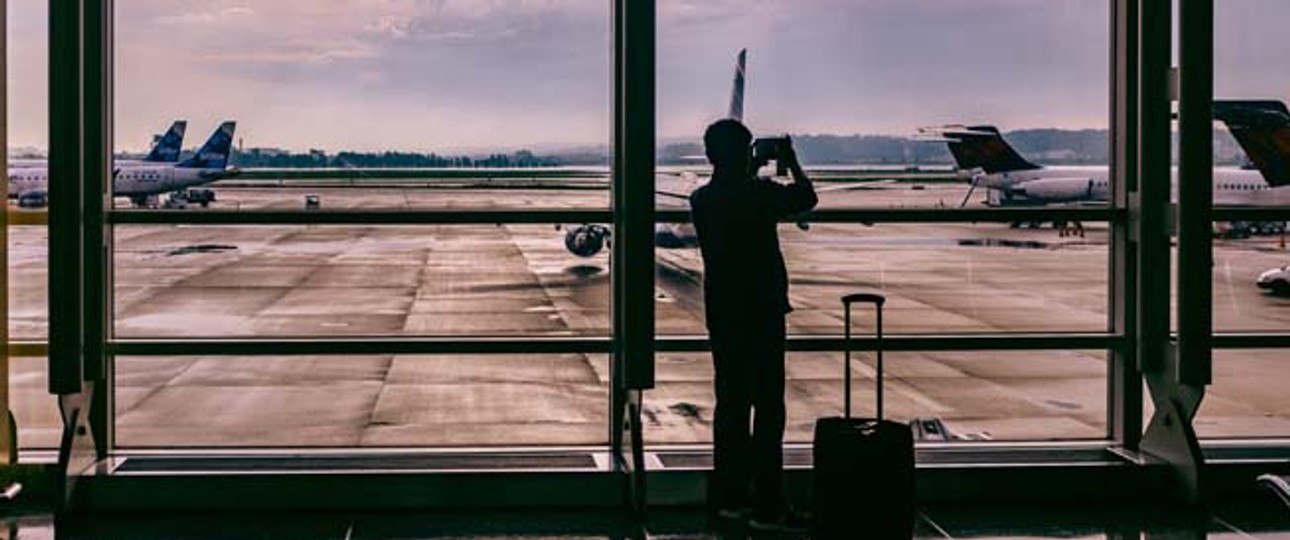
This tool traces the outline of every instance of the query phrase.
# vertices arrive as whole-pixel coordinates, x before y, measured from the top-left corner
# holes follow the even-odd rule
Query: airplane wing
[[[815,190],[817,194],[822,194],[834,192],[864,190],[882,190],[899,183],[894,179],[883,179],[871,181],[856,182],[823,186],[817,185]]]

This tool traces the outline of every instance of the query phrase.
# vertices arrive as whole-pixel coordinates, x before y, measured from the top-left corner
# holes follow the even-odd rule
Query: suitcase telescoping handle
[[[844,353],[845,357],[844,371],[845,375],[845,389],[844,394],[845,406],[844,410],[845,418],[849,420],[851,416],[852,387],[851,374],[851,306],[855,303],[870,303],[875,305],[876,311],[876,340],[877,374],[877,397],[876,416],[878,421],[883,421],[883,379],[884,375],[883,364],[883,309],[886,299],[884,295],[871,293],[855,293],[843,297],[845,333]]]

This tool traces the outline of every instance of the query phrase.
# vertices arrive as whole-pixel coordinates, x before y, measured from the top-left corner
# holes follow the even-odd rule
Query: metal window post
[[[111,445],[112,392],[105,352],[111,321],[111,248],[104,210],[111,205],[112,181],[114,172],[113,151],[113,0],[85,0],[84,32],[82,60],[84,68],[83,88],[83,145],[85,173],[83,180],[82,282],[83,300],[83,377],[96,391],[91,394],[90,420],[98,457],[105,458]]]
[[[1142,382],[1137,366],[1138,350],[1132,345],[1138,337],[1137,310],[1138,306],[1137,283],[1133,278],[1140,270],[1138,249],[1141,244],[1132,230],[1140,213],[1137,163],[1140,157],[1138,144],[1139,66],[1139,14],[1137,0],[1111,0],[1110,88],[1111,148],[1111,201],[1116,209],[1127,209],[1131,219],[1112,220],[1108,269],[1109,329],[1112,334],[1123,336],[1129,345],[1108,350],[1107,423],[1110,438],[1126,450],[1137,451],[1142,431]]]
[[[13,423],[9,385],[10,362],[8,325],[9,321],[8,301],[0,302],[0,349],[0,403],[4,408],[4,414],[0,418],[0,465],[9,465],[15,463],[17,447],[16,427]],[[0,251],[0,284],[7,287],[9,283],[8,268],[8,207],[0,215],[0,242],[4,247]],[[0,76],[7,78],[7,2],[0,2]],[[7,143],[7,129],[0,130],[0,153],[4,158],[0,163],[0,190],[8,194]],[[7,126],[7,82],[0,85],[0,126]]]
[[[81,288],[80,271],[82,267],[80,241],[82,159],[81,101],[81,2],[50,2],[49,7],[49,140],[48,159],[49,183],[49,319],[50,351],[49,390],[51,394],[68,395],[80,392],[82,376],[81,345]]]
[[[1203,387],[1211,382],[1212,316],[1213,106],[1213,29],[1214,11],[1213,0],[1182,0],[1180,4],[1179,54],[1180,64],[1178,207],[1178,321],[1179,383]]]
[[[617,468],[628,473],[628,502],[636,512],[643,512],[645,505],[643,439],[643,430],[640,424],[642,391],[654,385],[654,251],[655,77],[655,2],[651,0],[616,0],[614,7],[614,146],[615,152],[612,185],[612,201],[614,221],[614,242],[611,256],[613,341],[611,415],[613,449]]]
[[[1179,18],[1180,65],[1179,120],[1181,135],[1178,180],[1178,320],[1180,340],[1174,347],[1167,330],[1170,311],[1168,291],[1153,290],[1144,297],[1141,343],[1143,370],[1155,409],[1142,440],[1142,452],[1169,464],[1176,486],[1168,491],[1183,503],[1199,503],[1203,498],[1203,457],[1192,423],[1208,382],[1211,337],[1210,284],[1212,190],[1212,0],[1181,0]],[[1168,65],[1170,54],[1170,2],[1141,0],[1143,27],[1142,91],[1143,233],[1151,232],[1150,242],[1144,235],[1140,285],[1167,274],[1169,267],[1167,221],[1170,142]],[[1147,209],[1162,214],[1147,221]]]
[[[102,371],[96,361],[87,369],[87,353],[102,355],[105,337],[100,330],[107,323],[99,306],[105,294],[102,258],[92,251],[101,250],[103,216],[101,191],[111,176],[110,96],[107,92],[110,40],[110,2],[88,1],[49,3],[49,132],[49,267],[50,355],[49,391],[57,396],[64,429],[59,445],[59,475],[64,506],[74,506],[76,481],[106,450],[95,442],[97,433],[90,423],[94,408],[95,386]],[[98,298],[88,303],[98,313],[87,312],[87,294]]]

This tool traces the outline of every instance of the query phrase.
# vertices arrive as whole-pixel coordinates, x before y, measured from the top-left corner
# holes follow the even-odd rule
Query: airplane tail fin
[[[181,152],[187,124],[185,120],[177,120],[171,126],[166,133],[156,140],[153,147],[143,161],[159,163],[173,163],[178,161]]]
[[[743,122],[743,117],[744,93],[745,84],[746,62],[747,49],[742,49],[738,55],[733,82],[732,90],[728,114],[728,118]]]
[[[232,148],[233,137],[236,127],[236,122],[226,121],[216,130],[199,150],[192,156],[177,165],[182,168],[221,169],[225,168],[228,164]]]
[[[1275,187],[1290,185],[1290,112],[1284,102],[1274,100],[1258,101],[1219,101],[1213,103],[1214,118],[1223,122],[1269,185]]]
[[[987,174],[1040,169],[1041,167],[1025,159],[1006,141],[996,127],[987,125],[975,126],[952,125],[919,130],[926,134],[934,134],[947,144],[959,168],[964,170],[983,169]]]

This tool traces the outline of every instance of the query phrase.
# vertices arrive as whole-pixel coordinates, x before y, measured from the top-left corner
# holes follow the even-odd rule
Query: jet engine
[[[594,256],[603,250],[611,233],[609,228],[601,225],[585,224],[569,228],[565,236],[565,246],[569,252],[577,256],[587,258]]]

